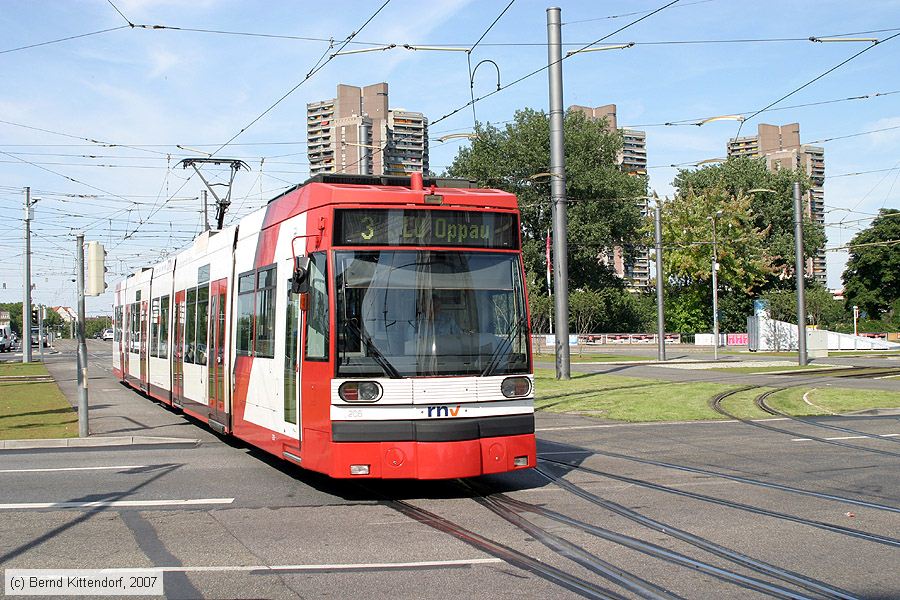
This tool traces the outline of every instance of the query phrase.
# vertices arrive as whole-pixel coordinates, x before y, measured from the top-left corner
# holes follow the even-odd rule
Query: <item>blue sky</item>
[[[74,230],[105,243],[110,252],[110,284],[125,273],[186,245],[199,230],[199,180],[175,165],[181,158],[200,155],[175,145],[211,151],[234,136],[301,80],[328,50],[329,42],[179,30],[132,28],[106,0],[7,2],[0,13],[0,118],[0,174],[0,301],[22,300],[22,187],[31,186],[39,198],[33,228],[35,302],[74,306]],[[564,104],[618,104],[619,124],[647,130],[650,186],[662,196],[672,192],[673,165],[724,156],[725,141],[737,133],[738,122],[728,120],[697,126],[653,126],[661,123],[751,111],[762,108],[865,48],[869,43],[812,43],[807,38],[850,34],[882,40],[900,31],[900,1],[874,0],[861,5],[837,0],[758,1],[682,0],[601,43],[637,42],[631,49],[580,54],[564,61]],[[743,125],[742,134],[755,133],[758,123],[800,123],[802,143],[849,136],[819,143],[826,148],[828,247],[842,246],[879,208],[900,206],[900,92],[900,38],[878,45]],[[305,103],[333,97],[336,85],[389,82],[391,107],[423,111],[431,120],[431,165],[439,173],[466,140],[436,141],[442,134],[471,131],[473,119],[470,107],[441,119],[470,100],[465,53],[393,50],[336,57],[217,155],[244,159],[253,170],[238,174],[229,221],[261,206],[278,191],[307,177],[305,146]],[[341,40],[362,25],[384,0],[319,3],[231,0],[113,0],[117,8],[134,24]],[[473,45],[509,1],[392,0],[347,48],[384,44]],[[546,3],[517,0],[472,53],[473,64],[488,58],[499,64],[503,85],[546,65]],[[586,45],[668,3],[664,1],[561,1],[564,43]],[[477,120],[498,123],[509,120],[517,108],[548,109],[547,74],[543,71],[475,104]],[[838,288],[847,253],[828,252],[828,285]],[[494,72],[482,67],[475,81],[476,97],[496,88]],[[87,301],[90,315],[109,312],[110,293]],[[20,50],[16,48],[125,25],[121,29]],[[816,106],[782,108],[828,101]]]

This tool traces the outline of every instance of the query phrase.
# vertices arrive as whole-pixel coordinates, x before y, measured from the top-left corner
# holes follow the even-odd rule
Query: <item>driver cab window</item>
[[[311,257],[308,280],[309,284],[309,306],[307,318],[306,345],[306,360],[328,360],[329,313],[328,308],[326,253],[313,253]]]

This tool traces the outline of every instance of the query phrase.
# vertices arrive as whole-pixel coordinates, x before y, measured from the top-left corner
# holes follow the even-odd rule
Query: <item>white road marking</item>
[[[234,498],[203,498],[199,499],[173,500],[134,500],[74,502],[18,503],[0,504],[0,510],[22,510],[56,508],[93,508],[104,507],[115,508],[161,506],[186,506],[210,504],[230,504],[234,502]]]
[[[802,398],[804,402],[808,405],[828,414],[832,415],[836,415],[838,414],[822,407],[817,405],[810,400],[809,397],[810,394],[818,388],[813,388],[804,393]]]
[[[107,466],[85,467],[46,468],[32,469],[8,469],[0,470],[0,473],[27,473],[50,472],[82,471],[99,470],[121,470],[128,469],[147,468],[147,465],[123,465],[119,466]]]
[[[207,566],[185,567],[181,566],[137,568],[119,568],[103,569],[104,572],[112,573],[121,572],[213,572],[236,571],[304,571],[341,570],[367,570],[420,568],[490,564],[503,563],[500,558],[480,558],[478,559],[467,559],[411,562],[399,563],[315,564],[281,565],[261,565]]]
[[[869,438],[872,436],[865,436],[861,435],[859,436],[848,436],[836,437],[822,438],[830,441],[833,440],[863,439]],[[876,436],[885,438],[900,436],[900,434],[896,433],[889,434],[880,434]],[[793,438],[791,442],[814,441],[810,438]]]

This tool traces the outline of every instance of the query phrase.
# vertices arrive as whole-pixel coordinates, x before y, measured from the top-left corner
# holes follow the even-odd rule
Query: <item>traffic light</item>
[[[87,249],[87,269],[86,277],[85,294],[91,296],[98,296],[105,292],[107,286],[105,279],[106,268],[105,263],[106,252],[102,244],[96,241],[91,241],[86,243]]]
[[[37,306],[33,306],[31,310],[31,323],[33,327],[37,327],[39,320],[39,309]]]

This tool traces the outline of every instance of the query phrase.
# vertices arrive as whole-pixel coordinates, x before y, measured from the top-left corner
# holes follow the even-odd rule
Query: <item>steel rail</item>
[[[874,448],[870,448],[847,443],[837,440],[831,440],[824,438],[815,436],[798,434],[797,432],[776,427],[768,424],[739,417],[725,410],[721,405],[722,400],[738,392],[753,389],[761,386],[749,386],[746,387],[720,393],[715,395],[709,402],[709,406],[718,413],[751,426],[773,432],[796,437],[801,436],[817,442],[850,449],[893,457],[900,458],[900,453]]]
[[[664,492],[761,515],[792,522],[821,529],[827,531],[893,547],[900,548],[900,539],[880,535],[828,523],[787,514],[737,502],[688,491],[629,477],[613,474],[587,467],[545,458],[541,461],[555,464],[588,473],[608,478],[628,484]]]
[[[763,481],[746,477],[695,467],[636,457],[610,451],[590,450],[584,454],[604,456],[665,468],[711,476],[746,484],[827,500],[878,510],[896,513],[900,513],[900,508],[892,506],[849,498],[822,492],[818,492],[776,483]],[[574,468],[579,466],[561,461],[559,464]],[[548,460],[539,454],[538,458],[542,460]]]
[[[619,504],[602,498],[560,477],[537,468],[536,471],[555,484],[592,503],[632,521],[685,542],[757,572],[777,578],[829,598],[838,598],[847,600],[857,598],[848,592],[783,568],[775,566],[730,549],[632,510]]]

